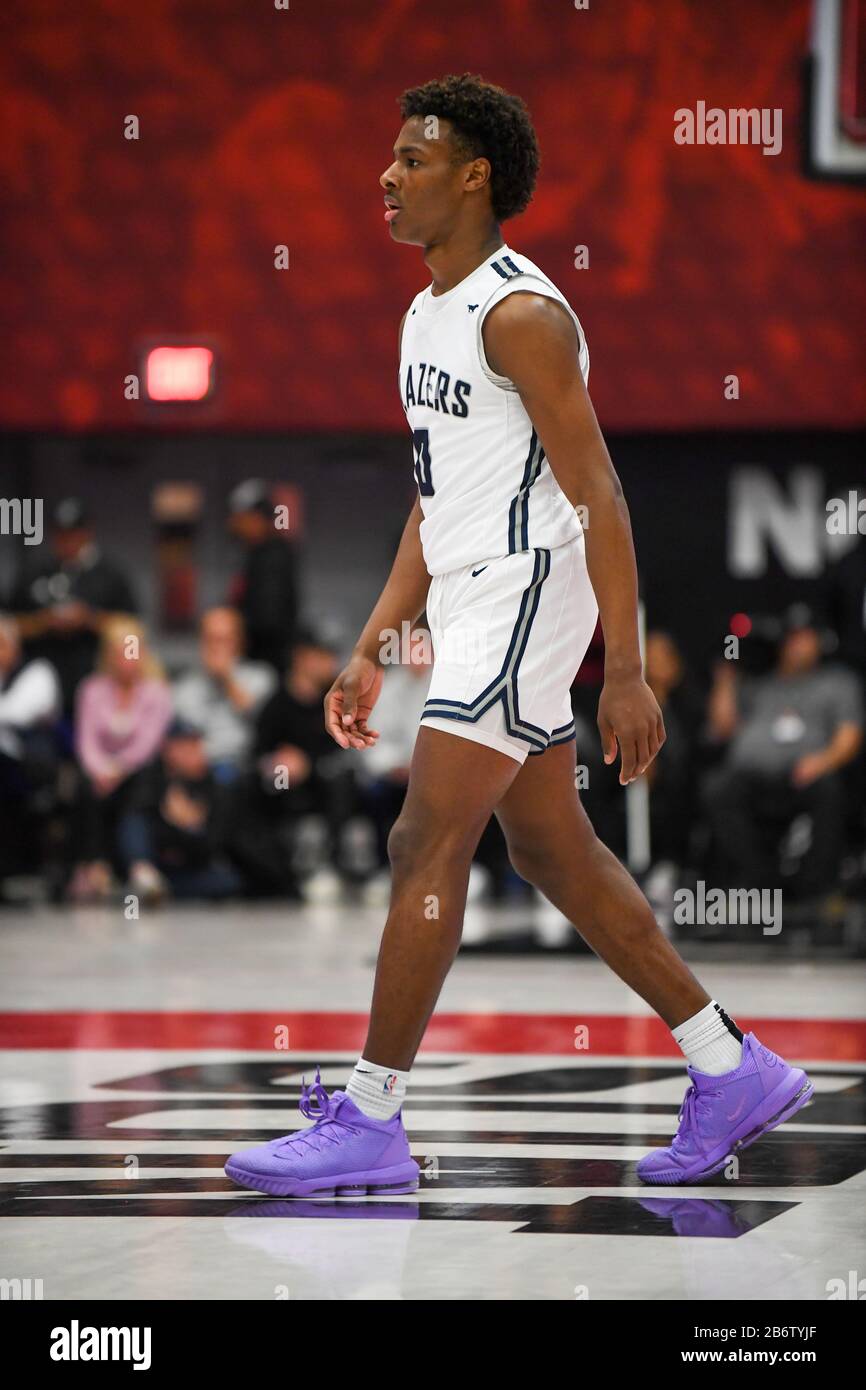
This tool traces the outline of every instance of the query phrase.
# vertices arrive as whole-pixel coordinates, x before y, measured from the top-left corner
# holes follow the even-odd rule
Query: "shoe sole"
[[[758,1139],[790,1118],[812,1098],[814,1087],[802,1069],[793,1069],[789,1075],[742,1123],[733,1142],[728,1138],[721,1155],[717,1147],[712,1158],[705,1161],[700,1168],[690,1170],[672,1169],[645,1175],[638,1173],[640,1180],[648,1185],[680,1185],[697,1184],[721,1171],[734,1153],[748,1147]],[[784,1089],[787,1093],[784,1099],[777,1096],[777,1091]],[[756,1115],[769,1110],[769,1114],[755,1121]],[[791,1085],[798,1088],[791,1094]]]
[[[337,1181],[327,1177],[306,1180],[286,1179],[275,1176],[250,1173],[228,1161],[223,1169],[229,1178],[242,1187],[274,1196],[293,1197],[314,1196],[343,1196],[398,1195],[414,1192],[419,1188],[419,1168],[415,1162],[373,1172],[347,1174]]]

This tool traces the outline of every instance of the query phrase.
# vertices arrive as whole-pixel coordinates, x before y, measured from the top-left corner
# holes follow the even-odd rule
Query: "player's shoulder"
[[[552,293],[546,285],[540,282],[536,288],[530,280],[521,286],[521,292],[497,294],[488,304],[482,320],[482,329],[486,341],[488,334],[531,329],[572,332],[573,311],[563,296]]]
[[[589,369],[589,355],[583,328],[574,309],[562,291],[536,263],[516,250],[507,249],[496,257],[506,274],[491,289],[480,312],[478,348],[485,374],[497,385],[502,386],[506,379],[491,369],[488,351],[495,360],[505,346],[519,341],[530,354],[543,346],[571,352],[576,332],[581,370],[586,381]]]
[[[517,316],[526,311],[527,305],[537,305],[545,299],[557,300],[570,309],[567,299],[548,275],[529,257],[509,247],[504,247],[488,262],[485,280],[485,303],[481,318],[485,318],[488,311],[501,303],[509,305],[508,314]],[[511,293],[517,289],[522,290],[521,294]]]
[[[488,262],[488,282],[497,286],[520,277],[534,277],[552,285],[550,278],[542,268],[527,255],[516,249],[506,245]]]

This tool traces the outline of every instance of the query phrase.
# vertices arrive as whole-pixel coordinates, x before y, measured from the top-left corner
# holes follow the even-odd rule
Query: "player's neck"
[[[485,238],[479,242],[476,234],[470,238],[456,234],[448,240],[426,247],[424,259],[433,279],[433,296],[443,295],[469,276],[505,243],[498,225],[494,225]]]

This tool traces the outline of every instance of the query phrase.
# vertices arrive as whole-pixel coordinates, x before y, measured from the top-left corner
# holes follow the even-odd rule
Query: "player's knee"
[[[402,817],[398,817],[391,828],[388,836],[387,845],[388,858],[393,871],[402,870],[408,862],[411,852],[412,837],[408,824]]]
[[[508,841],[508,853],[511,864],[518,875],[532,886],[542,888],[549,878],[551,870],[550,853],[543,847],[527,843],[516,843]]]
[[[576,873],[588,873],[592,867],[593,855],[599,844],[591,825],[576,827],[575,833],[565,841],[540,838],[520,841],[509,839],[507,843],[510,862],[519,876],[532,886],[547,894],[557,891],[561,886],[570,882]]]
[[[394,874],[408,874],[419,868],[429,868],[438,862],[455,863],[465,856],[471,856],[475,841],[468,831],[457,825],[437,821],[428,817],[420,818],[401,814],[392,827],[387,841],[388,856]]]

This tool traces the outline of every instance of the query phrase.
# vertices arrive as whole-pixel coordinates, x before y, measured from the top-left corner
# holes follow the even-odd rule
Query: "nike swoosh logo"
[[[489,566],[485,565],[479,569],[472,571],[472,577],[476,577],[485,570]]]
[[[732,1122],[736,1120],[743,1110],[746,1103],[747,1097],[743,1096],[739,1105],[734,1112],[726,1117],[728,1122]]]

